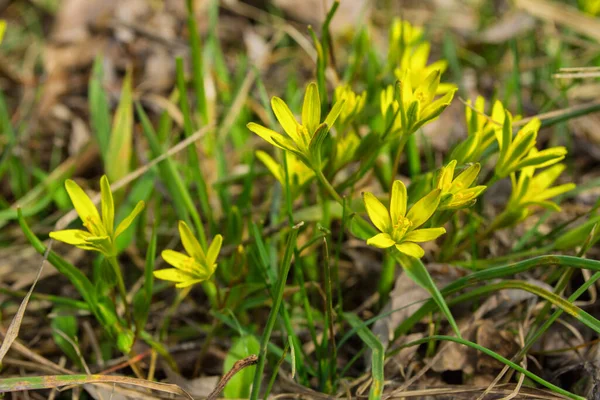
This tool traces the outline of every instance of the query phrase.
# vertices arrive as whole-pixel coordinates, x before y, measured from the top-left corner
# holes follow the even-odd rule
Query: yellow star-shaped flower
[[[396,180],[393,184],[390,198],[389,211],[371,192],[364,193],[363,198],[367,212],[372,222],[382,232],[367,240],[367,244],[380,248],[388,248],[394,246],[399,252],[418,258],[424,257],[424,250],[416,243],[434,240],[446,232],[443,227],[419,229],[433,214],[439,206],[441,190],[437,188],[418,201],[407,211],[407,190],[402,181]]]
[[[187,254],[185,254],[172,250],[164,250],[161,254],[163,258],[166,262],[174,267],[160,270],[154,272],[154,277],[164,280],[176,282],[176,288],[184,288],[210,279],[217,267],[216,261],[220,251],[222,243],[222,236],[218,234],[215,236],[207,251],[204,250],[187,225],[184,221],[179,221],[179,230],[182,243]]]
[[[144,207],[144,201],[138,202],[132,213],[128,216],[114,230],[114,202],[108,179],[105,174],[100,180],[101,194],[101,216],[93,202],[78,184],[70,179],[65,182],[65,187],[74,207],[87,230],[71,229],[50,232],[49,237],[70,244],[85,250],[99,251],[109,258],[116,255],[115,241],[119,235],[125,231]]]

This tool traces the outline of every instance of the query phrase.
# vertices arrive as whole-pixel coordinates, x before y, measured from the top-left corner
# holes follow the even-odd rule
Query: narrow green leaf
[[[442,295],[432,279],[424,264],[419,259],[394,251],[394,255],[409,277],[419,285],[429,292],[447,319],[455,333],[459,337],[461,337],[460,331]]]
[[[343,315],[345,320],[354,328],[361,339],[371,350],[371,363],[372,382],[369,395],[369,400],[376,400],[381,399],[384,387],[384,357],[385,357],[383,344],[380,341],[356,315],[351,313],[344,313]]]
[[[102,85],[103,79],[103,60],[102,56],[98,56],[95,60],[91,76],[88,87],[89,97],[89,109],[92,128],[100,149],[100,153],[105,161],[108,154],[111,133],[110,120],[110,108],[106,93]]]
[[[422,344],[428,343],[432,340],[439,340],[455,342],[472,348],[477,350],[495,359],[512,368],[518,372],[523,374],[537,383],[553,391],[571,399],[580,400],[585,400],[585,398],[572,393],[565,390],[539,377],[533,373],[493,351],[476,343],[458,337],[454,337],[441,335],[433,335],[406,344],[397,349],[396,350]]]
[[[106,157],[105,167],[108,177],[111,182],[116,182],[130,172],[130,168],[132,149],[133,115],[131,73],[128,72],[124,78],[120,102],[115,115]]]
[[[291,265],[292,257],[296,244],[296,239],[298,231],[302,224],[301,222],[291,230],[286,247],[286,251],[282,263],[281,270],[273,297],[274,301],[261,339],[258,363],[255,371],[253,384],[250,399],[257,400],[260,391],[267,355],[267,349],[274,326],[277,319],[283,298],[283,292],[285,288],[288,275]]]

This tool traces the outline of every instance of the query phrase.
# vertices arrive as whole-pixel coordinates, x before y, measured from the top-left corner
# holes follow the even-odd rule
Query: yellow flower
[[[448,106],[452,100],[456,89],[452,89],[440,98],[435,99],[440,80],[440,70],[435,70],[427,75],[420,74],[419,84],[415,84],[411,71],[407,68],[403,73],[401,79],[397,82],[395,93],[389,86],[382,95],[382,112],[386,121],[386,126],[390,126],[388,122],[392,122],[393,129],[400,130],[402,135],[409,135],[415,132],[425,124],[437,118]],[[396,95],[394,99],[390,101],[392,94]]]
[[[354,92],[348,84],[339,86],[335,89],[335,99],[339,101],[344,99],[344,105],[342,108],[337,121],[342,128],[350,122],[361,112],[364,107],[366,99],[366,92],[363,92],[359,95]]]
[[[600,2],[597,0],[579,0],[578,3],[581,10],[586,13],[592,16],[596,16],[596,15],[600,14]]]
[[[313,81],[306,89],[302,110],[302,124],[298,123],[292,112],[284,101],[276,96],[272,98],[271,105],[277,119],[288,137],[253,122],[247,124],[248,129],[255,133],[268,142],[277,147],[291,152],[311,168],[321,168],[321,146],[326,136],[338,117],[344,105],[344,100],[337,101],[323,123],[321,123],[321,102],[317,86]]]
[[[562,146],[558,146],[540,151],[531,151],[535,148],[537,136],[541,123],[539,119],[535,118],[525,125],[513,138],[512,129],[512,117],[509,112],[505,109],[505,116],[502,128],[495,131],[500,150],[498,159],[495,169],[496,175],[500,178],[504,178],[512,173],[527,167],[531,167],[540,168],[552,165],[562,160],[565,156],[567,152],[566,148]]]
[[[438,177],[437,184],[437,188],[441,190],[441,200],[439,206],[439,210],[458,209],[471,206],[476,202],[476,198],[487,188],[483,185],[470,187],[476,179],[480,171],[480,164],[476,163],[471,165],[454,179],[454,173],[457,161],[453,159],[448,165],[442,168]]]
[[[336,140],[335,159],[333,163],[333,170],[338,171],[344,166],[355,159],[356,153],[361,143],[361,141],[355,133],[352,132]]]
[[[175,268],[170,268],[154,271],[154,276],[159,279],[176,282],[176,288],[184,288],[210,279],[217,267],[216,261],[220,251],[222,243],[222,236],[218,234],[215,236],[207,251],[202,248],[200,244],[184,221],[179,221],[179,230],[182,243],[187,254],[171,250],[164,250],[161,254],[164,260]]]
[[[74,207],[87,230],[72,229],[50,232],[50,238],[70,244],[85,250],[99,251],[109,258],[116,255],[115,241],[119,235],[125,231],[144,207],[144,201],[138,202],[132,213],[128,216],[114,229],[114,203],[108,179],[105,174],[100,181],[102,218],[96,207],[80,186],[72,180],[66,180],[65,187]]]
[[[284,155],[286,158],[288,169],[291,194],[294,199],[300,192],[301,188],[312,178],[314,177],[314,172],[291,153],[285,152]],[[269,170],[276,179],[280,182],[282,186],[285,186],[285,172],[283,164],[276,161],[268,154],[262,151],[257,151],[256,155]]]
[[[468,135],[466,139],[456,146],[451,155],[450,159],[456,159],[458,164],[462,164],[479,161],[483,152],[492,144],[495,139],[495,132],[497,128],[503,124],[505,116],[503,104],[497,100],[492,107],[492,113],[490,118],[485,116],[485,99],[478,95],[473,106],[474,110],[470,107],[471,100],[466,101],[468,105],[465,109],[465,113]]]
[[[6,21],[4,20],[0,20],[0,44],[2,43],[4,35],[6,28]]]
[[[513,189],[505,211],[499,215],[494,224],[498,228],[510,226],[515,224],[525,219],[534,211],[536,207],[541,207],[555,211],[560,211],[560,207],[549,199],[551,199],[575,188],[575,184],[569,183],[551,187],[556,180],[565,169],[565,164],[556,164],[535,175],[534,175],[536,167],[527,167],[522,169],[517,180],[512,174],[511,179]],[[533,157],[538,150],[532,149]]]
[[[416,243],[434,240],[446,232],[443,227],[433,228],[417,229],[427,221],[436,210],[440,201],[441,189],[435,189],[418,201],[407,211],[407,193],[405,185],[397,179],[393,184],[390,198],[389,211],[371,192],[364,193],[363,198],[368,215],[373,223],[381,233],[374,236],[367,240],[367,244],[380,248],[388,248],[394,246],[398,251],[420,259],[424,254],[424,250]]]

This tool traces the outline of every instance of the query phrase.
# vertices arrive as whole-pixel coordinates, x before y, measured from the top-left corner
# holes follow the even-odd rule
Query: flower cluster
[[[525,125],[513,136],[513,128],[512,117],[508,110],[505,110],[505,115],[501,130],[496,128],[495,133],[499,148],[499,154],[495,169],[496,175],[500,178],[504,178],[515,172],[527,167],[543,168],[561,161],[565,156],[567,152],[565,147],[559,146],[539,151],[535,149],[538,132],[541,125],[540,119],[534,118]]]

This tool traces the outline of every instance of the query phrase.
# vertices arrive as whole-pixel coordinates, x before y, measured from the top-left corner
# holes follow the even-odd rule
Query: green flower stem
[[[166,334],[171,318],[175,313],[182,302],[187,296],[191,290],[192,286],[178,290],[175,298],[171,306],[167,311],[163,320],[161,326],[159,330],[159,337],[161,341],[165,339]]]
[[[419,150],[417,144],[416,135],[413,134],[409,136],[407,143],[407,156],[409,169],[410,177],[413,178],[421,173],[421,169],[420,158]]]
[[[382,266],[382,270],[379,281],[378,285],[379,301],[380,306],[383,307],[388,298],[390,292],[393,286],[395,281],[396,261],[390,254],[386,254]]]
[[[329,340],[327,340],[327,335],[323,335],[323,345],[329,346],[330,358],[328,361],[330,370],[327,373],[328,380],[325,386],[327,393],[333,393],[335,389],[336,375],[337,348],[335,342],[334,318],[332,289],[331,278],[332,277],[330,265],[327,241],[324,239],[325,252],[324,271],[324,284],[326,296],[326,305],[325,310],[326,322],[329,332]]]
[[[115,275],[117,279],[117,284],[120,296],[124,305],[126,317],[129,324],[132,322],[131,315],[127,299],[127,293],[120,267],[116,256],[107,257],[108,262],[112,267]]]
[[[344,207],[344,203],[341,197],[336,191],[335,189],[327,179],[320,168],[314,168],[314,171],[317,178],[324,188],[333,198],[336,201]]]
[[[389,188],[390,192],[400,164],[401,157],[403,153],[405,146],[409,139],[413,134],[407,134],[403,132],[399,143],[393,163],[392,168],[390,181],[388,190]]]

